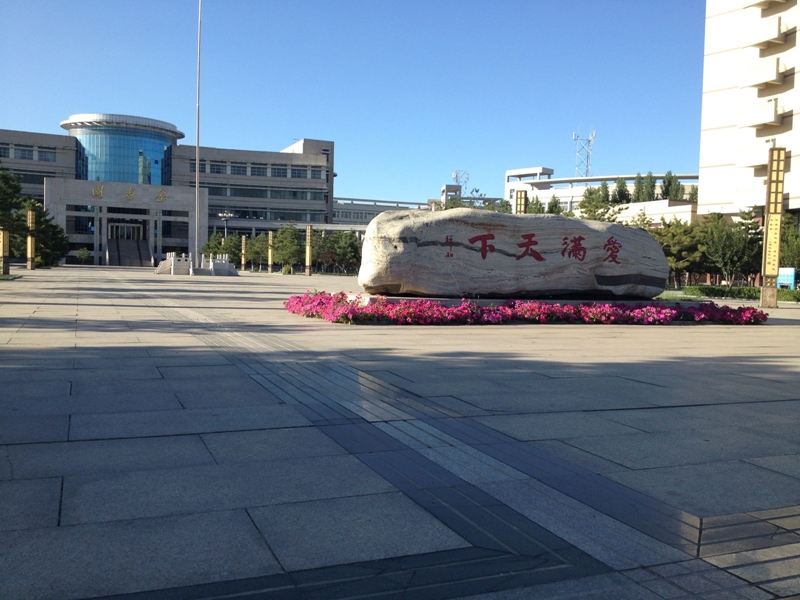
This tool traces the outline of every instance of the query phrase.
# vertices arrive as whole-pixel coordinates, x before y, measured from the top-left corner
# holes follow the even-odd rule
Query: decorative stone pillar
[[[274,263],[273,254],[273,248],[274,232],[269,230],[268,235],[268,268],[267,273],[273,273],[273,261]]]
[[[307,276],[311,276],[312,245],[312,226],[308,225],[306,228],[306,242],[305,265],[305,273]]]
[[[246,266],[246,241],[247,239],[245,235],[241,235],[241,270],[245,270]]]
[[[27,217],[27,224],[29,232],[27,238],[27,270],[35,270],[35,233],[36,223],[35,212],[32,210],[28,210]]]
[[[10,232],[4,229],[0,229],[0,274],[5,275],[9,275],[10,264],[9,260],[10,254]]]

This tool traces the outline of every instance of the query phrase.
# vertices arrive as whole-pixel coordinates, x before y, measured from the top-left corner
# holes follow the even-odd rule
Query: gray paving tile
[[[280,404],[279,399],[236,367],[230,366],[239,374],[235,376],[226,376],[196,377],[192,379],[174,377],[168,379],[168,384],[185,408],[199,408],[245,406]],[[227,373],[229,368],[225,367]]]
[[[209,369],[203,365],[198,366],[180,366],[160,367],[159,370],[165,379],[199,379],[204,380],[209,379]],[[239,378],[243,377],[243,372],[231,363],[226,365],[218,365],[212,371],[214,378]]]
[[[248,509],[254,521],[265,537],[283,567],[288,570],[299,570],[458,548],[470,546],[467,542],[401,493],[383,494],[307,502]]]
[[[670,599],[686,596],[686,591],[664,579],[656,579],[642,582],[639,584],[658,595],[659,598]]]
[[[759,456],[767,456],[794,450],[800,451],[800,443],[792,443],[766,435],[760,435],[733,428],[722,428],[715,430],[706,430],[699,434],[694,431],[675,431],[622,436],[611,435],[600,438],[588,438],[569,441],[573,445],[633,469],[643,469],[749,458]]]
[[[8,447],[8,455],[16,479],[69,475],[107,473],[170,468],[194,465],[214,464],[214,460],[199,436],[175,436],[177,437],[108,440],[16,445]]]
[[[58,516],[61,491],[61,478],[51,478],[49,479],[35,479],[19,481],[0,481],[0,531],[49,527],[55,527],[58,523]]]
[[[800,496],[800,481],[744,462],[733,461],[613,473],[606,475],[627,486],[638,490],[689,513],[702,517],[728,514],[779,507],[794,503]]]
[[[346,454],[345,450],[325,435],[313,428],[290,428],[273,430],[210,434],[205,434],[201,436],[209,450],[218,463],[276,460],[316,456]]]
[[[5,575],[0,578],[0,597],[33,600],[63,600],[120,594],[268,575],[280,572],[280,568],[258,532],[243,510],[152,519],[0,533],[0,560]]]
[[[596,473],[600,474],[618,471],[627,471],[628,467],[614,462],[573,446],[566,442],[559,440],[541,440],[530,442],[530,445],[545,451],[557,457]]]
[[[660,600],[661,597],[618,574],[614,573],[565,581],[472,596],[466,597],[461,600]]]
[[[229,464],[97,475],[65,477],[62,507],[62,524],[109,521],[258,506],[396,491],[393,487],[354,457],[346,455]]]
[[[19,398],[0,398],[0,415],[57,415],[124,412],[178,409],[183,407],[172,392],[154,392],[143,395],[135,392],[120,392],[113,395],[97,395],[65,396],[50,398],[23,399]]]
[[[760,584],[763,589],[768,590],[776,594],[780,597],[785,598],[790,595],[792,595],[792,600],[800,593],[800,576],[799,576],[777,581]]]
[[[763,467],[778,472],[800,479],[800,455],[794,454],[779,456],[773,456],[758,458],[751,458],[746,461]]]
[[[729,569],[730,572],[750,582],[759,583],[771,580],[790,577],[800,577],[800,558],[793,557],[766,562],[735,567]]]
[[[0,446],[0,480],[11,479],[12,477],[12,472],[11,463],[8,456],[8,451],[6,446]]]
[[[743,598],[750,600],[771,600],[775,597],[768,592],[767,592],[756,587],[749,587],[745,588],[740,588],[735,591]]]
[[[42,398],[62,397],[70,395],[70,385],[69,381],[65,379],[59,380],[38,380],[33,372],[27,381],[20,381],[6,382],[2,383],[3,398],[19,400]]]
[[[638,430],[603,419],[597,415],[584,413],[559,413],[555,414],[545,414],[502,416],[479,417],[475,420],[522,441],[556,439],[577,438],[591,436],[611,436],[629,434],[640,434]]]
[[[69,425],[69,416],[1,416],[0,421],[0,444],[8,444],[29,443],[67,440]]]
[[[655,540],[628,526],[534,480],[519,482],[500,482],[478,486],[485,491],[551,532],[613,568],[623,570],[684,560],[687,556],[682,552]]]
[[[78,440],[173,435],[266,429],[310,425],[309,421],[300,415],[294,408],[284,405],[278,406],[251,406],[228,408],[219,408],[153,411],[114,414],[74,415],[71,420],[70,440]]]
[[[521,480],[529,479],[529,476],[475,449],[465,445],[458,446],[448,446],[433,448],[422,448],[417,451],[432,461],[444,467],[452,473],[468,482],[475,484],[498,481]]]
[[[698,594],[710,592],[719,590],[725,586],[706,578],[705,574],[691,574],[669,577],[669,581],[676,584],[692,593]]]

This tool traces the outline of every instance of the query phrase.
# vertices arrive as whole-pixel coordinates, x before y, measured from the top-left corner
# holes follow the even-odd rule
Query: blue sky
[[[336,196],[420,202],[435,196],[457,168],[470,172],[470,184],[491,196],[501,196],[505,169],[547,165],[563,177],[575,174],[574,131],[583,136],[596,129],[592,174],[652,172],[698,172],[704,14],[704,0],[306,0],[297,3],[268,0],[204,0],[201,108],[201,145],[277,151],[303,137],[333,140],[336,144]],[[60,133],[59,122],[74,113],[103,112],[135,115],[169,121],[186,133],[185,144],[195,143],[196,0],[0,0],[3,28],[0,38],[0,66],[5,86],[0,98],[0,128]]]

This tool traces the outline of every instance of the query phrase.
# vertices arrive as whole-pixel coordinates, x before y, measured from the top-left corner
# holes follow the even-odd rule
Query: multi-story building
[[[743,209],[764,206],[766,198],[765,186],[769,147],[786,147],[788,161],[785,178],[785,209],[797,213],[800,209],[800,168],[791,168],[792,157],[800,151],[800,132],[794,125],[794,116],[800,107],[800,91],[796,83],[796,70],[800,62],[800,49],[797,44],[797,28],[800,23],[800,5],[794,0],[706,0],[706,15],[699,174],[702,191],[698,205],[698,214],[717,212],[733,216]]]
[[[91,251],[95,264],[102,264],[119,239],[140,241],[141,250],[158,262],[167,251],[193,252],[196,238],[200,247],[213,232],[226,231],[254,236],[290,221],[311,224],[333,223],[334,142],[303,139],[278,152],[225,149],[201,147],[199,170],[195,162],[195,147],[177,145],[184,134],[170,123],[134,116],[94,113],[73,115],[60,124],[70,134],[66,136],[0,129],[0,163],[22,178],[23,194],[42,200],[70,238],[72,256],[82,247]],[[196,170],[200,173],[199,224],[195,237],[195,207],[187,211],[186,196],[195,186]],[[51,185],[48,197],[45,178],[88,180],[86,185]],[[96,185],[106,183],[130,184],[125,187]]]

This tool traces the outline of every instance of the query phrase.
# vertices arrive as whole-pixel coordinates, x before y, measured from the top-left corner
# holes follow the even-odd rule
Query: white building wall
[[[700,193],[698,215],[718,212],[733,214],[754,206],[763,207],[766,195],[765,183],[768,149],[774,145],[786,147],[790,156],[800,153],[800,132],[794,125],[794,114],[800,107],[800,92],[795,86],[795,70],[798,66],[797,27],[800,16],[800,8],[795,0],[707,0],[706,17],[699,176]],[[786,173],[787,209],[800,209],[800,168],[791,169],[791,163]]]

